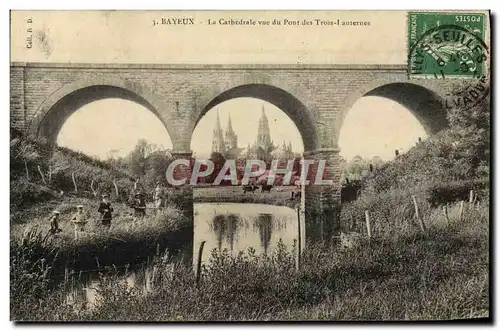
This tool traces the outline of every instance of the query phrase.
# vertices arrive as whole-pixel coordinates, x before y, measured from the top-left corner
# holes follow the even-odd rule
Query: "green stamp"
[[[479,78],[484,75],[485,63],[489,55],[487,46],[484,42],[487,16],[482,13],[465,13],[461,12],[451,13],[429,12],[409,12],[408,17],[408,68],[410,78]]]

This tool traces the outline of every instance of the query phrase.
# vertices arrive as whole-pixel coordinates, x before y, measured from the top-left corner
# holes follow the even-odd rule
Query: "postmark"
[[[457,15],[434,13],[409,13],[409,40],[412,44],[409,50],[408,65],[409,79],[445,79],[448,92],[444,95],[443,107],[447,109],[470,109],[482,103],[490,95],[488,66],[489,51],[484,39],[485,14],[463,14]],[[461,25],[455,24],[445,24],[452,20],[465,23]],[[434,28],[432,24],[432,19],[436,20]]]
[[[488,47],[484,42],[485,34],[486,16],[482,14],[445,13],[409,13],[408,28],[408,69],[410,78],[482,78],[486,72],[486,61],[488,57]]]

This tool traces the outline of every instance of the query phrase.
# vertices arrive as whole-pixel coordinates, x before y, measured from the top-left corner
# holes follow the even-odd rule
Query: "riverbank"
[[[243,186],[228,186],[226,187],[201,187],[193,189],[193,201],[196,203],[245,203],[266,204],[280,206],[285,206],[293,208],[300,202],[300,199],[291,200],[292,192],[296,192],[296,187],[292,186],[273,187],[270,192],[261,192],[260,186],[257,191],[243,193]]]
[[[442,218],[429,223],[424,235],[410,218],[402,221],[408,224],[407,231],[399,235],[379,233],[370,240],[362,239],[359,245],[349,248],[326,247],[318,244],[304,251],[300,271],[296,269],[294,253],[281,246],[269,258],[250,254],[232,257],[227,254],[213,255],[211,263],[204,268],[200,282],[197,286],[192,269],[179,265],[169,273],[163,261],[157,261],[153,291],[144,296],[141,288],[131,289],[121,285],[120,276],[105,275],[99,290],[101,297],[98,310],[75,310],[70,306],[61,305],[61,292],[51,292],[39,303],[17,305],[13,311],[12,319],[55,320],[165,321],[256,320],[445,320],[469,318],[487,318],[489,314],[489,211],[487,203],[482,203],[465,213],[461,220],[454,218],[449,226]]]
[[[192,230],[191,222],[186,220],[180,211],[174,206],[165,207],[157,215],[155,209],[149,209],[144,219],[134,220],[129,207],[122,203],[112,203],[115,210],[111,226],[109,230],[102,227],[100,223],[100,216],[95,209],[96,202],[85,198],[77,197],[70,197],[57,201],[51,201],[50,208],[59,210],[61,214],[59,226],[63,231],[54,236],[48,234],[50,227],[49,217],[51,213],[37,213],[36,208],[24,211],[26,215],[32,215],[25,223],[11,225],[11,247],[24,247],[27,241],[32,241],[39,244],[36,254],[45,259],[51,266],[51,273],[54,277],[64,275],[66,269],[78,271],[97,269],[101,266],[121,266],[127,264],[131,265],[144,262],[159,250],[163,253],[166,249],[172,254],[177,254],[189,240]],[[88,222],[85,227],[85,231],[80,233],[76,240],[70,220],[75,211],[75,205],[85,205]],[[34,261],[39,257],[33,256]]]

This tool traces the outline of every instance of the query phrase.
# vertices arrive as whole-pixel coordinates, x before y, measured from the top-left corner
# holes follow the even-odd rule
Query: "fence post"
[[[28,167],[26,159],[24,162],[26,174],[27,180],[28,182],[30,179]]]
[[[45,186],[46,184],[47,186],[47,183],[45,179],[45,177],[40,167],[40,165],[38,165],[37,168],[41,176],[42,180]]]
[[[370,218],[369,211],[367,210],[365,210],[365,219],[367,230],[368,239],[371,239],[372,233]]]
[[[115,192],[117,197],[119,197],[119,192],[118,187],[115,180],[113,178],[113,184],[115,188]]]
[[[300,269],[301,257],[301,231],[300,212],[300,205],[298,205],[297,208],[298,235],[298,250],[297,263],[296,267],[298,271]]]
[[[460,203],[459,218],[460,222],[462,220],[464,208],[464,201],[461,201]]]
[[[471,210],[472,211],[474,207],[474,203],[476,199],[476,197],[474,193],[474,190],[471,189],[470,191],[469,198],[469,210]]]
[[[445,218],[446,224],[446,226],[449,226],[449,218],[447,204],[443,206],[443,210]]]
[[[415,215],[419,223],[421,229],[424,234],[426,230],[425,225],[423,220],[420,216],[416,196],[413,195],[412,197],[414,205],[415,211]]]
[[[95,190],[93,186],[94,182],[93,178],[91,181],[90,187],[94,196],[97,197],[97,191]]]
[[[198,286],[201,276],[201,265],[203,249],[206,242],[207,241],[202,241],[199,248],[198,259],[197,263],[196,276],[196,283]]]
[[[77,184],[76,181],[75,176],[73,171],[72,173],[72,179],[75,189],[74,191],[75,193],[78,192]]]

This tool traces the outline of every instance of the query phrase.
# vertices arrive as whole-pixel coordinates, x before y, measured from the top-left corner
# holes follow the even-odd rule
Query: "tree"
[[[146,140],[142,139],[138,141],[138,142],[134,149],[127,158],[127,162],[130,169],[132,175],[141,177],[146,174],[147,158],[152,150],[151,146]]]

